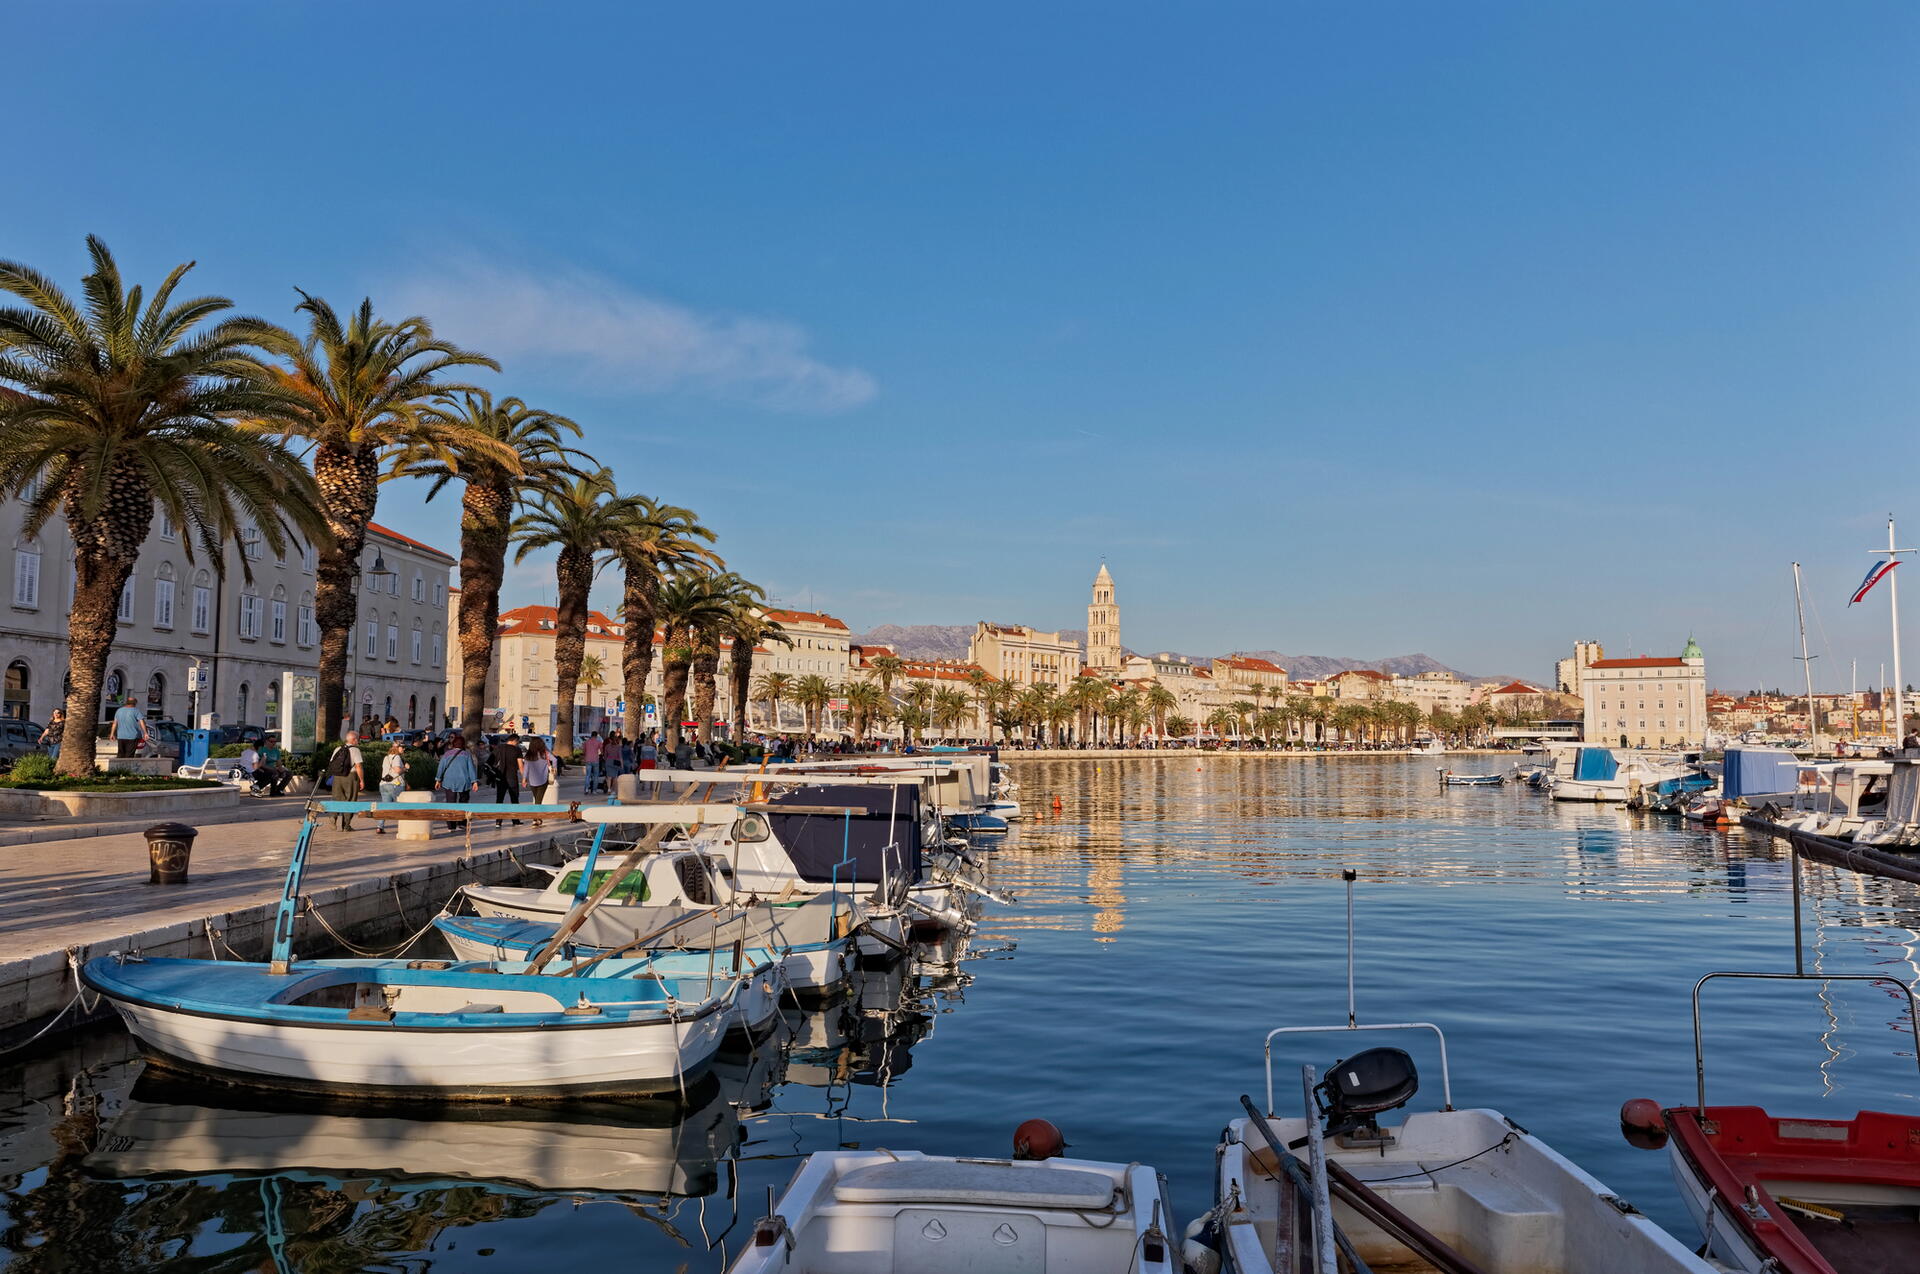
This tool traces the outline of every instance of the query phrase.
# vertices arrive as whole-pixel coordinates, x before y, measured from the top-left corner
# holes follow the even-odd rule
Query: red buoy
[[[1052,797],[1051,807],[1053,811],[1057,813],[1062,810],[1062,800],[1057,794]]]
[[[1060,1156],[1067,1146],[1061,1130],[1051,1122],[1044,1119],[1035,1118],[1024,1121],[1016,1129],[1013,1142],[1015,1160],[1044,1160]]]
[[[1622,1134],[1629,1144],[1645,1149],[1659,1149],[1665,1146],[1669,1136],[1661,1106],[1653,1099],[1637,1098],[1624,1102],[1620,1111]]]

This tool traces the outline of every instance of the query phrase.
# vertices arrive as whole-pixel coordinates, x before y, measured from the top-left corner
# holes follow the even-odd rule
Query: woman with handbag
[[[448,737],[446,749],[439,762],[436,772],[436,786],[440,799],[447,803],[469,803],[473,792],[479,788],[479,774],[473,755],[468,751],[463,734],[456,732]],[[459,821],[448,821],[449,830],[457,831],[461,827]]]
[[[544,803],[545,796],[553,777],[553,761],[542,739],[535,735],[529,742],[528,751],[519,764],[521,783],[530,793],[532,804]]]

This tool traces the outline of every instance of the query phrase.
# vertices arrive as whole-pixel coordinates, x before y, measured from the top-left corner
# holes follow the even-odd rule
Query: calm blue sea
[[[1691,1101],[1694,1078],[1689,993],[1705,971],[1793,969],[1789,864],[1771,842],[1602,807],[1561,806],[1523,788],[1441,790],[1428,758],[1192,759],[1015,763],[1029,818],[995,855],[993,883],[1018,901],[989,906],[968,957],[950,977],[871,974],[842,1002],[789,1016],[775,1041],[729,1058],[681,1103],[600,1103],[552,1111],[493,1107],[456,1118],[239,1101],[218,1091],[145,1079],[124,1037],[106,1030],[0,1074],[0,1259],[18,1271],[506,1271],[561,1267],[717,1272],[806,1152],[845,1145],[1004,1154],[1016,1123],[1039,1114],[1063,1126],[1077,1156],[1151,1163],[1170,1176],[1180,1222],[1209,1205],[1211,1151],[1241,1092],[1261,1091],[1263,1038],[1273,1026],[1344,1022],[1346,1009],[1345,868],[1357,870],[1357,1007],[1362,1022],[1431,1021],[1447,1032],[1456,1104],[1497,1107],[1689,1239],[1662,1155],[1628,1148],[1616,1128],[1623,1098]],[[1813,1114],[1912,1108],[1920,1083],[1899,992],[1860,984],[1713,984],[1706,995],[1709,1097]],[[1920,892],[1815,866],[1806,877],[1808,968],[1920,980]],[[1289,1044],[1276,1072],[1282,1107],[1297,1101],[1299,1062],[1331,1063],[1348,1040]],[[1442,1087],[1433,1045],[1409,1037],[1431,1102]]]

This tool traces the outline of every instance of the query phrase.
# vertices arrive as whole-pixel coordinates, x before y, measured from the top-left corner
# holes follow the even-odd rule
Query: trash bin
[[[187,882],[191,849],[197,834],[197,828],[177,823],[161,823],[148,828],[144,834],[148,843],[150,859],[150,884],[175,884]]]

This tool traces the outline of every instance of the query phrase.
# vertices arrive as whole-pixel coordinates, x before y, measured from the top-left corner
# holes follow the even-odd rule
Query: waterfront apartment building
[[[1262,703],[1270,701],[1272,690],[1284,691],[1289,687],[1287,670],[1266,659],[1236,654],[1212,659],[1210,672],[1215,685],[1224,695],[1253,698]]]
[[[1333,674],[1325,679],[1331,697],[1370,701],[1388,698],[1394,678],[1387,674],[1371,669],[1360,668],[1344,670]]]
[[[1386,695],[1390,699],[1413,704],[1425,715],[1437,709],[1456,713],[1471,705],[1476,684],[1462,680],[1444,669],[1434,669],[1409,677],[1395,676],[1388,685]]]
[[[1555,668],[1555,680],[1558,693],[1582,697],[1585,670],[1596,661],[1604,658],[1604,652],[1600,643],[1592,641],[1576,641],[1573,656],[1557,660]]]
[[[243,528],[239,542],[226,547],[224,574],[189,556],[182,531],[158,513],[123,595],[98,712],[103,720],[128,693],[137,696],[148,717],[198,724],[250,724],[279,729],[281,676],[317,670],[319,636],[314,609],[316,552],[294,543],[285,555],[275,555],[257,527]],[[356,621],[346,682],[346,706],[352,719],[375,713],[421,729],[434,723],[444,703],[448,575],[454,559],[437,549],[375,524],[362,552]],[[0,561],[0,677],[0,715],[43,723],[65,697],[68,619],[76,578],[65,520],[57,516],[34,538],[25,537],[21,501],[0,502],[0,521],[10,549]],[[205,671],[205,692],[193,695],[193,669]]]
[[[1706,678],[1703,651],[1690,637],[1679,658],[1645,657],[1594,660],[1583,668],[1581,678],[1585,711],[1585,739],[1598,744],[1661,748],[1703,745],[1707,725]]]
[[[1018,689],[1045,683],[1060,692],[1065,692],[1079,675],[1082,665],[1079,643],[1056,632],[1040,632],[1025,625],[1002,625],[979,620],[969,642],[968,663],[980,667],[996,678]]]
[[[783,672],[799,677],[818,675],[835,684],[843,683],[852,668],[850,652],[851,634],[847,625],[838,618],[823,613],[773,608],[766,612],[768,618],[782,626],[791,644],[769,643],[764,654],[755,656],[754,672]]]

